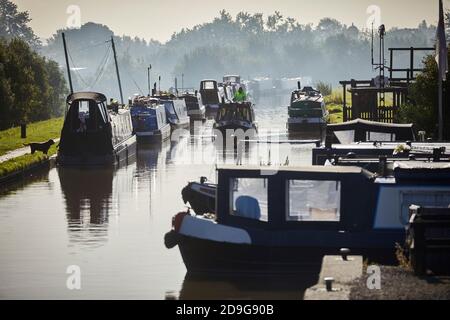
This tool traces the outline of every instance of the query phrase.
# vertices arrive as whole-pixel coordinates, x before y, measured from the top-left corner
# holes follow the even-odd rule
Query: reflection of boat
[[[109,108],[106,105],[106,98],[102,93],[88,92],[78,92],[72,94],[67,97],[67,103],[69,107],[61,134],[61,138],[58,152],[57,161],[60,165],[103,165],[119,163],[127,159],[135,154],[136,139],[132,132],[132,124],[130,112],[117,106]]]
[[[316,284],[318,280],[320,270],[320,266],[315,270],[301,275],[291,276],[282,276],[274,275],[270,276],[234,275],[216,275],[212,276],[187,273],[183,282],[182,288],[178,298],[181,300],[299,300],[303,298],[306,289]]]
[[[151,97],[136,97],[133,102],[133,105],[130,107],[134,131],[138,141],[153,143],[159,143],[169,138],[170,138],[171,127],[167,121],[165,109],[164,105],[160,101],[159,99]]]
[[[66,204],[67,217],[70,234],[73,241],[82,242],[91,245],[106,240],[108,218],[111,212],[115,210],[112,199],[114,172],[113,167],[83,170],[75,168],[59,168],[58,173],[62,191]]]
[[[206,119],[206,109],[204,105],[200,94],[196,91],[193,93],[186,93],[179,97],[185,100],[188,114],[191,120],[202,120]]]
[[[218,177],[216,207],[216,218],[212,219],[183,212],[173,218],[173,229],[164,237],[167,248],[178,245],[188,272],[298,273],[316,267],[324,255],[337,254],[341,248],[350,248],[352,254],[362,255],[366,258],[386,262],[395,262],[395,243],[405,243],[405,227],[408,222],[410,205],[445,206],[450,205],[450,167],[448,163],[437,163],[395,162],[392,172],[380,177],[359,167],[310,167],[284,168],[272,171],[266,167],[247,167],[225,166],[218,169]],[[270,175],[264,175],[264,170],[269,170]]]
[[[187,186],[183,188],[182,193],[182,198],[185,203],[189,202],[190,205],[196,214],[200,214],[215,213],[215,206],[216,192],[217,186],[211,183],[207,183],[205,177],[201,177],[200,182],[189,182]]]
[[[220,131],[225,138],[228,130],[232,130],[233,132],[237,130],[242,130],[245,135],[250,137],[254,137],[257,133],[257,126],[255,120],[255,116],[253,106],[251,102],[233,103],[223,103],[218,111],[213,128]]]
[[[305,87],[301,90],[296,90],[292,92],[290,105],[288,109],[289,118],[288,119],[287,125],[289,132],[302,132],[313,131],[321,134],[326,128],[328,117],[328,112],[325,106],[323,97],[320,92],[310,87]]]
[[[215,114],[219,108],[221,102],[221,98],[219,92],[217,81],[213,80],[203,80],[200,84],[200,92],[203,103],[206,108],[206,113],[210,116]]]

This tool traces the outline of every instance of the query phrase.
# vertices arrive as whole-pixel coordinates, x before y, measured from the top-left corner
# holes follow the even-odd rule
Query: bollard
[[[26,124],[21,124],[21,138],[24,139],[26,138]]]
[[[344,261],[348,261],[348,256],[350,252],[350,249],[348,248],[341,248],[340,251],[341,256]]]
[[[333,286],[334,278],[332,277],[325,277],[324,279],[326,287],[326,290],[329,292],[333,291],[332,284]]]

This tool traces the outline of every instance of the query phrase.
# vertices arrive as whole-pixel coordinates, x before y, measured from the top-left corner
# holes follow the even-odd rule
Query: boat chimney
[[[297,86],[300,91],[301,89],[301,82],[299,81],[297,81]]]

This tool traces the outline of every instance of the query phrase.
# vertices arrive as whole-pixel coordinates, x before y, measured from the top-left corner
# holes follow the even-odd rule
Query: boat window
[[[286,217],[286,221],[329,221],[331,222],[340,220],[340,192],[341,186],[339,181],[325,181],[303,180],[289,180],[287,183],[287,191],[288,211]]]
[[[348,130],[344,131],[334,131],[334,133],[337,138],[341,144],[350,144],[354,142],[355,136],[355,131],[353,130]]]
[[[367,133],[366,131],[366,141],[372,141],[389,142],[396,141],[396,137],[394,133],[390,133],[372,132],[368,131]]]
[[[165,101],[164,104],[166,109],[169,113],[171,115],[176,115],[173,103],[170,101]]]
[[[267,222],[268,220],[268,180],[260,178],[232,178],[230,182],[232,207],[231,208],[231,214],[235,216]]]
[[[203,82],[203,89],[208,90],[215,89],[215,85],[214,82]]]

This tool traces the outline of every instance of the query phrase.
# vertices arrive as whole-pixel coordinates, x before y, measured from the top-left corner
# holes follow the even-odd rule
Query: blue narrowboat
[[[131,112],[133,124],[133,128],[137,138],[138,142],[159,143],[170,138],[171,128],[166,116],[165,106],[158,98],[141,96],[143,97],[136,97],[133,101],[131,108]]]
[[[173,96],[159,96],[160,101],[164,105],[167,119],[171,127],[172,131],[177,129],[184,128],[189,128],[190,124],[190,118],[188,114],[186,103],[184,99],[179,99]]]

